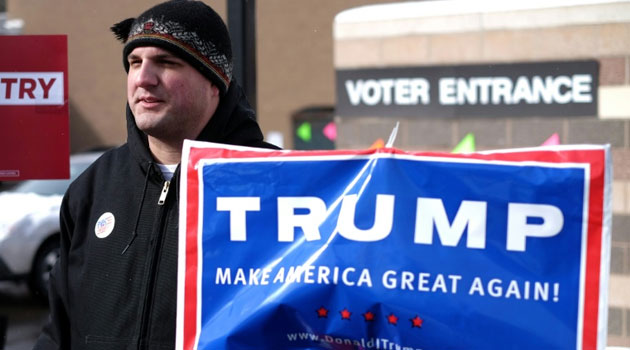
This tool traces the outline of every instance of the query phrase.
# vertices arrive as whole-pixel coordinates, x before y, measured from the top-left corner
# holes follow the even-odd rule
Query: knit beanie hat
[[[145,46],[155,46],[165,49],[186,61],[219,88],[221,95],[225,94],[231,82],[233,70],[231,44],[229,34],[224,22],[214,10],[200,1],[178,0],[172,0],[157,5],[146,11],[136,18],[130,18],[114,25],[111,29],[119,40],[126,44],[123,49],[123,62],[126,72],[130,71],[127,57],[136,47]]]

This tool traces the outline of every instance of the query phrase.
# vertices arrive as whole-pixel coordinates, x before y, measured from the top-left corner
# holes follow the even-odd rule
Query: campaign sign
[[[12,181],[30,179],[58,179],[69,178],[68,88],[67,75],[67,39],[65,35],[39,35],[35,36],[0,36],[0,47],[2,52],[0,62],[0,181]]]
[[[605,347],[610,223],[610,163],[608,147],[592,146],[543,148],[460,155],[433,153],[410,153],[390,148],[360,151],[272,151],[187,141],[184,148],[180,209],[180,247],[177,349],[600,349]]]

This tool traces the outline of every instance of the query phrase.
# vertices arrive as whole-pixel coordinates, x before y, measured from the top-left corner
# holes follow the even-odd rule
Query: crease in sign
[[[0,105],[64,105],[64,72],[0,72]]]

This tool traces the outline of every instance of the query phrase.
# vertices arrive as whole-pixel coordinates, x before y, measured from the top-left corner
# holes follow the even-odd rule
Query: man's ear
[[[219,88],[216,85],[212,84],[211,83],[212,96],[214,97],[218,97],[220,94]]]

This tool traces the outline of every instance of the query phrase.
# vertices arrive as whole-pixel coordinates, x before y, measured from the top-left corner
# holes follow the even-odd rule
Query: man
[[[122,21],[111,28],[124,43],[123,62],[127,73],[127,121],[128,139],[126,144],[105,154],[71,185],[64,198],[61,210],[61,248],[59,260],[51,274],[50,295],[51,318],[37,342],[35,349],[173,349],[175,340],[178,209],[178,193],[179,163],[184,138],[257,147],[274,147],[264,142],[259,128],[240,88],[233,80],[230,41],[225,24],[211,8],[201,2],[177,0],[157,5],[136,18]]]

